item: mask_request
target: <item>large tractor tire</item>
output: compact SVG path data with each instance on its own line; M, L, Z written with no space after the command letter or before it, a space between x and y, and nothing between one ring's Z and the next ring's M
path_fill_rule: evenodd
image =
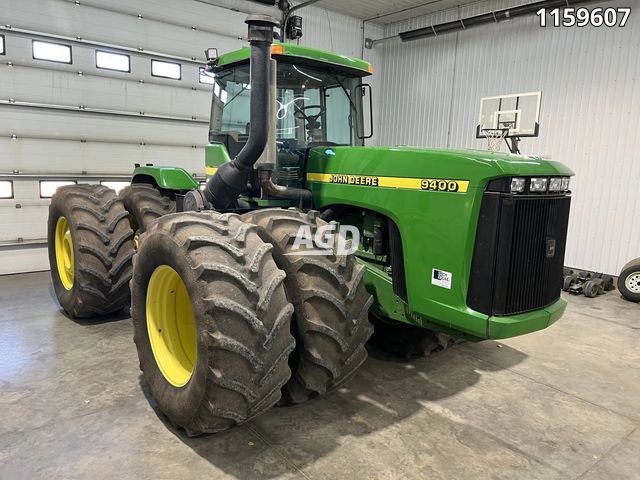
M130 304L129 282L132 274L133 234L128 219L128 214L120 200L113 190L101 185L70 185L59 188L53 196L50 204L48 222L48 250L52 279L57 298L64 311L72 317L83 318L113 313Z
M140 238L140 247L134 259L134 272L131 284L134 338L144 378L160 409L175 426L183 428L191 436L224 430L253 418L277 403L281 397L281 389L291 376L287 360L296 345L289 328L294 307L288 302L283 285L285 273L276 266L271 253L272 247L258 236L256 227L245 223L235 214L185 212L162 216Z
M624 298L632 302L640 302L640 257L627 263L622 269L618 278L618 282L617 283L618 289Z
M130 214L132 228L136 234L140 234L146 231L151 224L160 217L172 213L176 212L176 204L175 199L163 194L159 189L152 185L143 183L135 183L121 190L120 195L126 209Z
M285 287L289 299L295 307L293 329L297 345L290 359L292 377L283 390L283 403L300 403L324 393L346 381L367 358L365 344L374 330L368 319L368 312L373 300L365 289L364 278L366 267L358 263L352 255L308 256L300 255L292 248L295 237L300 227L309 227L312 234L319 226L327 224L314 212L304 213L295 209L263 209L242 215L244 221L258 225L261 237L274 245L274 258L278 266L286 272Z

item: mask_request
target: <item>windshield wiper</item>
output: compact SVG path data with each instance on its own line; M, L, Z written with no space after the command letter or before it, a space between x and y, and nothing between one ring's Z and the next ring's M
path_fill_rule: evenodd
M344 84L340 81L337 75L332 71L330 73L341 88L346 96L353 111L356 115L357 117L358 112L357 108Z

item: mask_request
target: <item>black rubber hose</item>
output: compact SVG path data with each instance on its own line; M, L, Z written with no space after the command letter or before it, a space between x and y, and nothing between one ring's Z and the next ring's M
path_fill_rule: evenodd
M269 84L269 70L270 48L271 42L252 43L251 50L251 77L250 82L251 86L250 105L250 128L248 141L236 157L235 162L244 169L250 169L263 152L268 139Z
M294 200L298 203L297 207L303 209L312 208L313 202L312 192L310 190L283 186L274 184L271 178L272 171L266 170L259 170L258 172L259 180L262 191L271 197Z
M249 42L251 47L250 62L250 83L251 87L250 106L250 128L247 142L235 158L231 161L222 165L208 181L204 190L204 195L216 210L229 208L235 204L239 195L246 189L250 171L264 150L268 139L269 89L269 71L270 49L273 39L273 29L276 23L271 17L252 15L246 21L249 25Z

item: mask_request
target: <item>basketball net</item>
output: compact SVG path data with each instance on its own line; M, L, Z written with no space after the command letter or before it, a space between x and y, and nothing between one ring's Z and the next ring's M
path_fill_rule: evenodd
M502 143L509 131L509 129L482 129L483 133L487 141L487 147L489 151L497 152L501 150Z

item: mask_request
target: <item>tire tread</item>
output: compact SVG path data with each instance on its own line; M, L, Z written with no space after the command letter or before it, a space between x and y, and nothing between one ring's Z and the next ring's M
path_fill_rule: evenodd
M133 236L123 204L114 191L102 185L81 184L64 186L58 189L52 198L49 217L49 232L48 247L54 285L56 285L57 266L55 264L55 224L60 216L65 216L69 222L74 243L74 260L76 265L74 283L71 294L64 292L60 286L56 286L56 294L66 312L73 317L83 318L113 313L129 305L130 299L129 283L132 273L133 244L129 241Z
M278 269L270 255L264 254L261 270L252 272L249 259L265 242L236 215L224 215L214 212L185 212L163 216L154 222L140 238L140 248L134 264L134 278L132 282L133 305L132 310L135 332L135 342L139 351L143 375L147 375L157 366L148 364L141 353L142 344L147 344L145 304L146 290L138 282L138 269L146 267L137 260L153 258L153 254L147 250L147 243L153 239L174 242L176 258L185 258L195 283L187 286L190 292L199 292L200 303L194 302L194 314L198 315L198 336L206 347L206 356L198 360L206 363L206 377L204 381L204 395L188 407L194 412L188 419L169 418L178 426L184 428L188 435L217 432L247 421L280 401L280 391L291 375L287 360L295 345L289 326L294 307L287 301L283 286L271 287L284 273ZM154 391L151 383L154 396L162 408L164 387ZM260 300L264 309L259 310Z
M176 212L176 205L175 200L168 196L163 195L160 190L153 185L142 183L134 183L122 190L120 196L126 209L135 220L138 234L146 231L152 223L162 216Z
M299 403L324 393L346 381L368 357L364 345L374 330L368 320L368 310L373 300L365 289L364 282L365 267L356 262L354 257L334 254L327 256L312 256L296 255L292 248L296 234L301 226L308 226L312 234L324 223L315 212L305 213L295 209L262 209L242 215L243 220L258 226L262 238L274 245L274 257L278 266L286 272L285 288L295 310L294 318L297 347L290 361L293 372L292 378L283 389L283 403Z

